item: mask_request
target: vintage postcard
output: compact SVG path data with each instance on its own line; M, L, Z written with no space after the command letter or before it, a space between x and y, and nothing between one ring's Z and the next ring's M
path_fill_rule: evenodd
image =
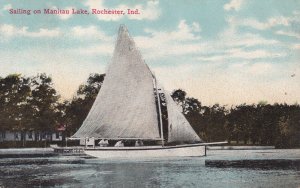
M0 187L189 187L300 187L300 1L295 0L128 0L1 0L0 7Z

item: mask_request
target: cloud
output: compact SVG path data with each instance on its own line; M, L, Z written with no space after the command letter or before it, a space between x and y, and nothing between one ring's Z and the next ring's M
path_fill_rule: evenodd
M138 5L131 7L126 5L120 6L120 9L125 9L123 10L132 9L134 10L137 9L140 11L140 14L135 14L127 15L129 19L138 20L154 20L158 19L161 14L161 12L159 8L159 1L147 1L147 2L146 6Z
M111 43L101 43L103 44L98 44L92 45L88 47L83 47L77 48L73 50L72 51L78 54L86 55L90 56L101 55L112 55L114 49L114 45Z
M80 26L76 26L70 29L72 34L75 38L84 39L89 39L105 41L111 43L113 42L113 37L107 35L100 29L93 25L91 25L86 27Z
M294 37L298 39L300 39L300 33L299 33L292 31L286 31L281 30L274 32L279 35L289 36L290 37Z
M284 65L271 63L262 61L255 63L240 61L237 63L229 64L225 69L222 64L212 63L201 63L195 64L183 63L177 66L162 66L154 68L154 70L158 78L166 88L166 90L171 91L178 88L185 90L189 95L198 99L205 105L212 105L219 102L222 104L236 105L244 103L250 104L258 102L262 100L266 100L270 103L281 102L294 103L295 99L299 98L299 93L300 85L298 84L299 80L293 79L291 81L290 73L294 73L298 76L299 68L295 69L300 64L286 64ZM287 97L284 93L284 91L290 94Z
M199 24L200 23L194 22L193 21L192 26L193 31L198 32L202 31L201 30L201 28Z
M3 6L3 10L7 11L8 10L12 9L12 5L10 4L5 5Z
M170 55L174 55L178 56L181 55L185 55L199 52L203 48L203 44L199 44L199 41L201 38L199 34L200 28L200 24L195 22L191 24L187 24L185 20L180 20L176 29L171 31L158 31L151 29L145 29L145 33L151 36L140 36L134 37L138 47L145 51L145 56L148 60L149 58L154 59L164 56Z
M279 17L273 17L268 19L268 24L271 28L272 27L280 25L285 26L289 26L291 21L291 18L282 16L277 16Z
M300 44L294 44L292 47L292 49L299 50L300 50Z
M176 30L174 31L168 32L158 31L147 29L145 29L145 32L150 34L155 38L160 40L160 42L166 42L174 40L181 41L191 41L200 39L200 37L194 33L196 32L194 31L201 30L198 28L200 28L199 24L194 22L192 25L187 25L186 20L180 20ZM195 25L199 25L197 27L193 26Z
M60 35L61 33L59 29L58 28L54 29L51 30L51 29L40 28L38 31L34 32L28 31L28 27L21 27L19 28L12 25L6 24L2 24L4 25L0 25L0 35L4 36L5 37L10 38L14 36L34 37L56 37Z
M231 0L230 2L224 5L224 9L227 11L233 10L238 11L241 9L242 5L244 2L244 0Z
M248 19L239 20L239 23L237 24L244 26L250 27L260 30L264 30L271 27L270 26L268 23L259 22L258 20L252 18L248 18Z
M77 54L88 55L86 56L105 55L112 55L113 51L114 41L115 37L107 35L99 28L93 25L91 25L86 27L80 26L76 26L71 28L71 34L77 41L78 39L84 42L88 42L88 44L84 47L74 48L72 51Z
M238 29L239 25L240 27L240 23L236 17L231 17L226 20L228 24L228 27L218 35L218 38L223 41L220 42L224 43L231 47L238 46L244 46L246 47L260 45L271 45L278 44L278 41L277 41L273 39L266 39L261 36L260 35L255 33L255 34L248 32L239 32Z
M239 60L246 61L250 61L262 59L268 60L285 57L287 55L285 51L278 51L278 49L274 48L275 44L279 49L280 45L279 41L272 39L267 39L258 34L254 34L249 32L239 32L238 28L239 26L239 22L237 22L235 17L231 17L227 19L228 27L217 35L217 40L206 42L204 47L205 48L201 50L207 52L205 53L199 52L198 57L195 58L200 61L211 62L235 62Z
M254 46L271 45L279 44L280 43L276 40L272 39L267 39L258 34L254 34L249 32L245 32L243 33L238 31L238 27L240 27L241 23L239 19L235 17L229 17L227 20L228 26L225 30L218 35L219 40L220 38L221 43L224 43L231 47L241 46L248 47Z
M199 23L188 24L185 20L180 20L176 29L171 31L160 31L145 29L145 31L149 36L138 36L134 37L138 47L142 50L145 58L154 60L162 57L173 56L183 57L189 55L189 59L193 55L197 61L214 62L228 62L240 60L245 60L249 61L261 59L270 59L268 60L284 57L286 56L285 50L278 52L277 49L271 48L275 45L280 46L278 41L273 39L266 39L258 34L248 33L242 33L237 31L237 26L233 19L228 19L229 27L219 34L215 40L207 41L202 40L199 33L195 31L201 31Z
M130 5L121 4L115 7L109 7L105 5L105 1L103 0L88 0L85 2L85 6L89 7L91 9L95 9L102 10L106 9L107 10L124 10L122 11L126 14L125 15L121 14L100 14L96 15L99 20L108 21L117 21L125 17L129 19L138 20L156 20L161 14L161 12L159 6L159 1L147 1L146 5L139 4L135 5ZM125 13L127 13L127 9L131 9L133 10L138 9L140 13L141 14L135 15L130 15Z
M242 48L232 48L234 49L225 50L227 49L222 50L224 51L222 55L219 54L203 55L197 58L196 59L200 61L217 62L223 62L234 61L234 62L240 59L244 61L246 60L249 61L261 59L272 59L281 57L285 57L286 55L285 53L281 53L272 51L268 51L263 49L250 50L246 50ZM224 48L226 48L225 45Z
M240 58L252 60L253 59L269 58L278 57L282 57L286 55L284 54L271 52L266 50L261 49L248 51L241 49L232 49L228 50L228 56L226 57L233 58Z
M219 38L222 37L224 37L223 41L225 42L227 47L244 47L263 46L268 46L276 44L280 44L279 43L277 40L271 39L266 39L261 36L257 34L247 33L237 33L235 32L231 34L227 34L219 36Z
M0 7L0 16L3 15L3 12L6 12L10 10L11 8L12 10L12 5L11 4L7 4L5 5L4 5L2 9Z
M264 22L258 21L258 20L253 18L249 18L243 19L235 17L232 17L228 19L230 24L234 24L235 26L239 26L250 27L259 30L264 30L272 28L278 26L289 26L293 20L293 18L289 17L279 16L277 17L272 17L268 19Z

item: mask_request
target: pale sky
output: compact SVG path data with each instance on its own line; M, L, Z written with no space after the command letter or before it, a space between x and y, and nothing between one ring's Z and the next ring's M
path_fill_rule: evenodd
M127 25L129 31L146 62L166 89L170 91L180 88L186 91L188 95L197 98L205 105L211 105L217 103L224 105L234 105L244 103L251 104L263 101L293 104L300 101L300 1L292 0L281 1L277 0L262 1L258 0L156 0L150 1L130 0L1 0L0 9L0 76L4 77L12 73L20 73L26 76L32 76L44 72L52 76L56 89L64 99L70 99L75 93L79 85L86 81L90 73L105 73L105 67L109 62L112 55L118 28L121 23ZM63 15L14 15L9 13L9 9L21 9L42 10L45 8L58 9L117 9L124 10L128 8L139 9L140 15Z

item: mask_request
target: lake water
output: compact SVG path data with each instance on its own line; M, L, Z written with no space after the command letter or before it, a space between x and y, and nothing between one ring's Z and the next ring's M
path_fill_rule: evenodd
M230 160L235 159L300 159L300 150L245 150L225 151L210 150L207 157L177 158L170 158L161 160L155 159L133 160L103 160L80 157L72 157L62 156L39 158L10 158L0 159L0 187L102 187L136 187L138 188L145 187L219 187L300 187L300 168L271 168L267 169L254 166L250 168L223 168L209 167L205 166L205 160L209 160L226 159Z

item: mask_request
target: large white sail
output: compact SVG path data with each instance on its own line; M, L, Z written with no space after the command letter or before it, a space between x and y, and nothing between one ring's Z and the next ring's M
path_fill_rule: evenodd
M202 141L191 126L184 116L180 111L179 108L172 98L169 94L165 93L167 103L168 121L168 127L169 131L168 132L168 142L186 142L190 143L194 142L198 142Z
M78 131L72 136L79 138L85 137L106 138L114 139L121 138L160 139L157 113L153 88L153 80L152 73L144 62L132 39L129 35L126 26L120 26L119 33L112 60L108 68L104 82L102 87L87 117Z

